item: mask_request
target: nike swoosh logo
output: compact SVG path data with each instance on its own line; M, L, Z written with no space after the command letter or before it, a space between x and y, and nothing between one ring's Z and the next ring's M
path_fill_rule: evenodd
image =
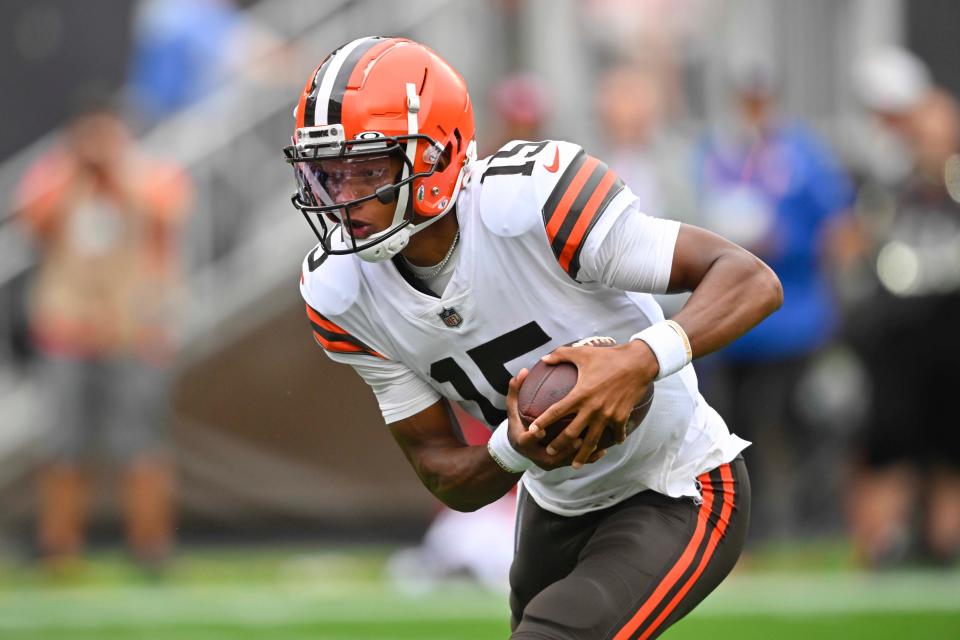
M547 171L552 172L557 172L559 168L560 164L559 151L559 147L555 147L555 155L553 163L549 165L544 165Z

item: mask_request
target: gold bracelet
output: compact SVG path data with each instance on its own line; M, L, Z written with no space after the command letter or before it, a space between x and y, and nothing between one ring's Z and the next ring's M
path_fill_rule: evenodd
M684 344L686 353L687 363L691 362L693 358L692 348L688 337L684 329L674 320L666 320L665 322L679 335Z

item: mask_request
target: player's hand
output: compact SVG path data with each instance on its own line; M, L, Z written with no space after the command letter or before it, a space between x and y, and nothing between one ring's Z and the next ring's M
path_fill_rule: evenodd
M531 431L536 429L536 437L542 437L545 428L561 417L575 414L574 420L545 448L549 454L561 457L573 452L572 467L579 468L590 460L605 429L609 426L614 432L618 444L626 439L626 425L632 410L644 395L659 369L655 355L643 341L632 341L615 347L560 347L542 359L551 365L569 361L579 369L577 383L568 395L544 411L531 425Z
M527 429L523 424L519 414L518 405L518 398L519 390L528 373L528 369L522 369L510 382L506 401L508 417L508 438L514 449L532 461L539 467L545 470L550 470L566 466L570 466L580 445L577 441L572 442L568 448L555 454L549 453L547 448L541 445L536 431ZM597 461L605 455L605 450L599 450L584 458L585 462L590 463Z

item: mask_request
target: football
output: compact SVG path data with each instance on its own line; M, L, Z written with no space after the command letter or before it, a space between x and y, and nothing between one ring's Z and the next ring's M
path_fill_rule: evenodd
M577 368L571 363L548 364L539 360L530 370L519 391L518 398L518 410L524 427L528 426L549 407L567 395L575 386L578 376ZM630 416L627 427L628 436L645 418L651 406L654 395L654 386L651 382L644 396L635 407ZM547 427L545 435L540 441L541 445L546 446L573 420L573 414L559 419ZM566 346L587 346L606 347L615 346L616 342L612 338L593 337L583 339ZM598 448L606 448L616 443L613 430L608 427L601 437Z

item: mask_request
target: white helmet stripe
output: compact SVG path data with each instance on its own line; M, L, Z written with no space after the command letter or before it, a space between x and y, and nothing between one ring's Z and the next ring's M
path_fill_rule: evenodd
M332 124L328 120L329 115L328 110L330 96L337 78L341 70L353 51L363 44L373 40L367 36L355 40L341 47L331 58L330 65L325 72L317 91L316 105L313 126Z
M419 97L416 92L416 85L412 83L405 83L407 99L408 123L408 134L412 136L419 133L418 115L419 109ZM411 183L410 187L400 188L395 208L392 226L399 225L405 217L409 195L413 188ZM413 167L416 162L417 139L411 138L407 140L405 153L409 162L409 167ZM401 174L401 180L407 179L411 172L405 162Z

